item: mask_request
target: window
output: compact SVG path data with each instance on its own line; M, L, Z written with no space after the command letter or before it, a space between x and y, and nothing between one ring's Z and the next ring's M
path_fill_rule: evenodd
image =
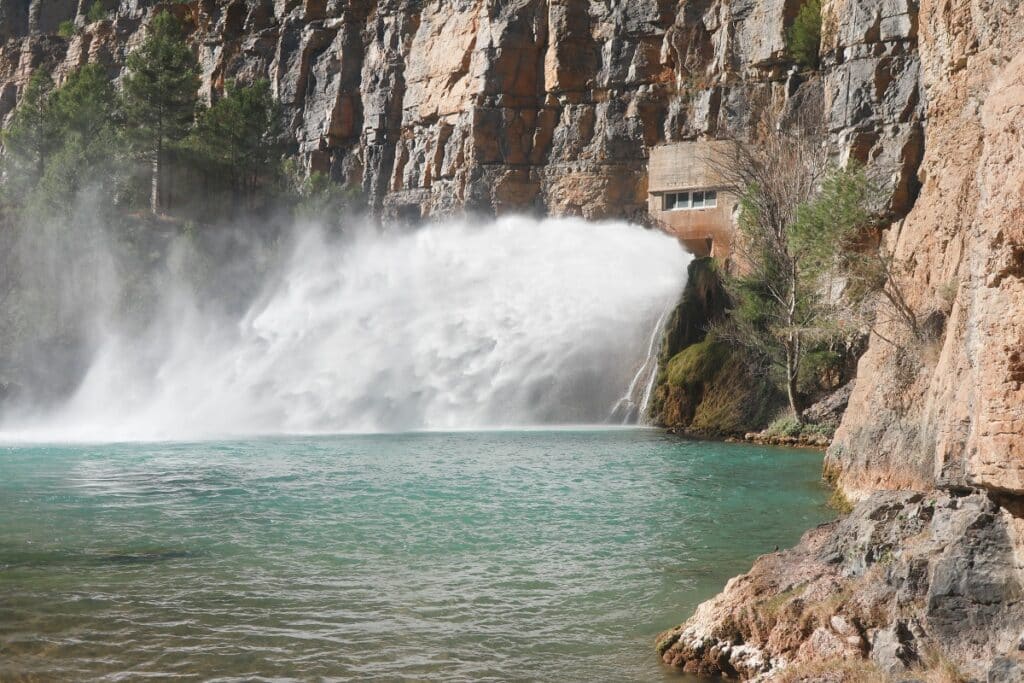
M665 193L663 196L663 211L716 208L717 204L717 191L709 190L702 191L682 192Z
M689 192L683 192L681 193L666 193L664 196L664 210L677 210L689 208Z

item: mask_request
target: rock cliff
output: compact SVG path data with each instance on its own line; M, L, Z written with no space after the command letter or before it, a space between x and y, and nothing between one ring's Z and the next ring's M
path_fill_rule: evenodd
M1024 680L1024 536L1024 321L1024 243L1020 153L1024 146L1024 61L1018 48L1024 36L1024 16L1015 0L922 1L912 26L918 42L919 87L927 112L919 190L907 185L908 196L918 195L906 217L895 222L886 237L900 267L902 286L925 331L921 339L912 339L892 325L882 324L860 361L856 385L826 461L827 474L855 505L847 518L809 532L795 549L760 558L749 573L732 581L720 596L702 606L688 623L663 635L658 648L666 662L697 672L786 680ZM838 64L852 36L865 35L837 17L856 17L868 7L879 9L879 20L863 25L876 37L886 26L890 2L825 2L827 44Z
M647 149L656 143L744 130L817 102L839 152L873 162L892 180L895 211L906 211L916 191L915 171L922 151L922 99L918 91L917 20L912 0L847 1L836 16L840 25L820 76L801 78L790 74L783 36L801 0L205 0L157 3L149 0L101 0L106 18L89 22L93 0L1 0L0 5L0 117L11 112L31 71L45 64L59 75L86 61L102 62L116 77L152 12L166 7L184 19L202 64L204 97L216 97L228 79L268 78L285 109L295 149L309 166L364 189L373 208L384 215L415 218L467 211L485 213L525 211L645 220Z
M898 259L907 264L907 295L919 314L939 322L930 344L905 346L874 339L860 364L859 380L829 460L847 494L857 497L875 488L925 487L931 485L974 487L1017 495L1024 494L1024 243L1021 158L1024 91L1024 61L1018 48L1024 37L1024 18L1016 1L921 3L922 83L928 104L927 150L920 173L924 183L919 200L904 222L896 225L890 237Z

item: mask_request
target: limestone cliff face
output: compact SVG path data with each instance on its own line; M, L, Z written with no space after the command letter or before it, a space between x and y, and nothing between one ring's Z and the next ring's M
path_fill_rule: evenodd
M905 219L895 222L887 237L901 267L901 282L926 334L923 341L909 339L894 325L883 325L860 361L856 385L826 463L842 491L859 501L848 517L809 532L795 549L760 558L749 573L735 579L687 623L663 636L658 645L665 662L694 671L773 679L784 668L786 680L1024 680L1024 566L1024 228L1024 55L1024 16L1016 0L922 0L912 32L918 39L919 91L927 107L920 191ZM886 1L827 3L827 12L857 13L869 6L882 10L867 33L881 37L894 16ZM898 126L882 127L883 132L905 142L885 147L909 156L920 153L919 141ZM826 44L839 46L862 34L835 20L827 23Z
M924 182L920 197L905 221L894 228L891 238L898 258L909 265L904 279L912 305L941 328L934 342L905 349L875 337L860 363L858 383L829 457L843 487L856 497L876 488L946 486L979 487L997 492L1024 494L1024 225L1024 175L1021 161L1024 139L1024 59L1019 48L1024 38L1024 17L1016 0L975 0L952 3L923 0L920 12L920 53L923 89L928 103L927 147L920 175Z
M203 95L214 98L228 79L268 78L286 109L297 152L312 167L364 188L374 209L386 215L417 218L456 212L528 211L645 219L647 148L656 143L750 129L758 121L784 117L809 104L822 108L837 154L851 154L879 166L892 181L896 212L905 212L913 198L922 137L922 100L918 89L917 22L914 0L836 0L830 13L836 26L820 78L788 78L784 34L801 0L247 0L197 0L185 4L132 0L102 0L107 19L87 22L88 0L0 0L0 116L10 113L31 71L45 63L61 74L86 61L99 61L117 76L128 51L141 40L144 24L156 9L167 8L184 18L204 70ZM76 33L68 39L55 35L62 21L75 21Z

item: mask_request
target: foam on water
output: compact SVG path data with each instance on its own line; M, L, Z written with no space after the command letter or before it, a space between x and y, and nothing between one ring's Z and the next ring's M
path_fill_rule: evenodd
M204 307L172 286L160 322L142 337L114 329L105 330L85 379L69 403L45 415L22 416L4 426L0 439L138 440L195 438L237 434L404 431L604 422L631 385L647 390L653 329L683 290L688 257L671 237L620 222L591 223L578 219L535 219L514 216L483 225L455 223L431 225L420 230L334 243L313 230L299 240L289 261L244 314L232 321L203 313Z

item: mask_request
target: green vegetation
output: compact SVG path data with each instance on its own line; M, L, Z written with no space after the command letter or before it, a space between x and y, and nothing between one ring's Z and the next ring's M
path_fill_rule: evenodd
M225 95L201 115L192 133L190 143L196 158L201 162L209 180L226 184L234 198L245 201L250 208L263 180L273 181L280 169L282 126L280 109L272 98L269 81L261 80L245 87L229 82Z
M17 197L36 184L44 173L46 165L57 143L57 134L49 113L49 98L55 86L47 70L41 69L35 72L27 85L20 104L14 113L10 124L3 134L5 153L3 157L7 181L4 186L8 196Z
M741 235L738 250L745 267L725 281L734 304L725 320L716 327L716 335L744 347L754 365L763 369L785 393L795 422L802 424L807 386L841 358L833 349L842 343L843 332L839 323L839 293L847 265L856 261L846 256L855 252L855 239L870 222L868 183L861 169L830 167L827 153L820 141L776 132L761 147L740 147L724 172L741 194L739 228Z
M785 415L774 420L764 431L766 436L773 437L789 437L793 438L810 437L820 437L831 438L835 429L835 425L829 424L810 423L805 421L798 421L791 415Z
M4 188L10 201L38 209L69 210L73 199L86 182L95 185L110 177L111 169L100 175L95 171L111 162L110 150L117 148L117 136L115 131L116 97L113 86L100 66L91 64L72 72L60 88L55 90L47 72L41 71L34 75L4 137L7 153L4 159L7 178Z
M703 341L690 345L671 359L667 369L667 377L670 384L683 387L697 383L701 383L712 379L721 368L730 355L730 348L726 345L709 338Z
M762 425L778 404L778 394L772 386L759 377L752 375L742 355L728 344L709 336L702 341L689 345L670 359L666 366L665 383L657 409L665 421L686 425L687 432L711 436L721 436L746 432L753 425Z
M70 38L75 34L76 30L75 23L71 20L64 20L58 25L57 34L61 37L66 39Z
M317 223L330 228L339 228L344 217L362 208L359 187L345 187L333 181L327 174L317 171L307 174L290 160L284 167L284 178L287 194L295 200L294 214L297 221Z
M95 0L89 9L86 15L89 22L96 22L105 19L107 15L106 11L101 0Z
M821 0L806 0L800 9L793 23L787 32L786 41L787 51L790 57L800 65L809 69L816 69L819 64L819 58L822 22L821 9Z
M700 258L692 261L688 269L687 284L680 302L667 322L659 362L659 375L650 406L652 419L664 426L706 436L724 436L740 434L763 427L780 406L782 399L775 387L762 376L754 372L742 348L708 333L708 325L720 322L730 304L729 298L723 286L723 273L711 258Z
M194 123L197 107L197 93L200 82L198 64L195 56L184 40L179 22L170 14L163 11L154 18L140 47L129 55L126 63L128 74L124 81L124 110L126 117L132 124L128 129L135 152L151 166L150 208L153 214L159 214L166 200L164 174L165 164L172 145L185 138Z
M244 83L230 81L208 109L199 102L199 69L180 22L166 11L153 17L143 43L128 56L122 92L118 93L105 67L92 63L70 73L57 88L46 69L37 69L27 85L4 133L3 178L0 187L9 216L31 210L36 216L72 212L76 199L87 187L92 194L91 208L109 214L114 211L124 220L139 220L139 210L146 206L153 218L192 227L259 215L286 218L277 208L291 208L301 219L334 221L357 205L357 192L343 189L330 177L282 162L286 151L282 111L267 80ZM96 1L87 12L90 20L105 15L103 2Z

